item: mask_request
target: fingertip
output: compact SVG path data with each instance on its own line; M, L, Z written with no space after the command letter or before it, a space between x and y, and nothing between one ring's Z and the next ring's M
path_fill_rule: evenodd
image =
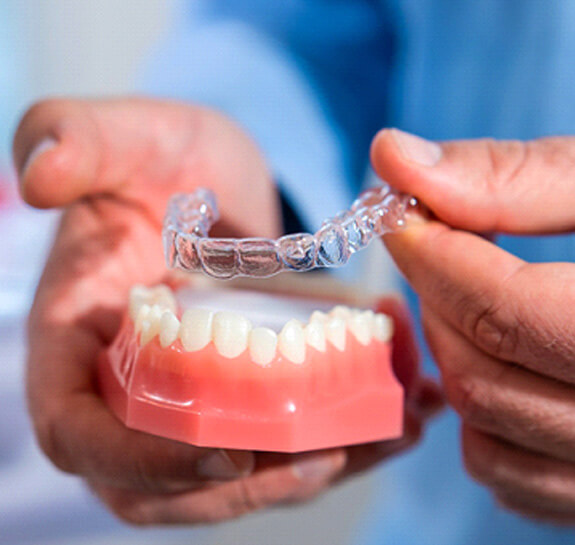
M24 201L33 206L40 208L58 207L72 202L83 194L82 188L88 171L93 171L98 162L95 152L98 137L85 105L80 101L57 99L48 99L35 104L24 114L15 134L13 144L13 162L18 176L20 193Z
M385 172L386 160L395 153L395 146L392 135L392 129L385 128L379 131L378 131L372 141L370 149L370 160L375 171L382 177L384 172Z
M327 451L316 452L297 455L292 463L291 468L294 475L297 479L303 483L310 484L317 484L327 482L343 471L347 461L346 451L340 448Z
M439 384L430 378L422 378L411 399L409 400L417 413L425 420L429 419L437 415L444 408L446 403L443 391Z
M19 188L22 199L29 204L37 208L48 208L62 206L72 201L76 196L79 176L74 174L76 163L74 155L68 146L63 145L53 137L49 136L43 139L34 147L26 158L19 172Z
M252 473L255 465L255 458L253 452L249 451L230 450L218 449L198 459L196 466L198 475L202 478L213 480L229 480L244 477Z

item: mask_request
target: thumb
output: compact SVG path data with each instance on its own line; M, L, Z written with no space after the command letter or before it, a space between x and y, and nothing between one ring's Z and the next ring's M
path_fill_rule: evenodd
M13 145L14 162L19 175L20 190L23 197L30 205L43 208L64 206L84 197L101 194L113 195L144 207L156 218L162 218L166 201L171 193L189 191L199 186L210 187L220 196L220 208L225 211L231 222L240 225L245 206L252 205L262 212L258 221L263 231L275 225L275 193L268 170L258 149L239 127L220 114L210 110L182 103L131 97L126 99L96 100L76 100L54 99L38 103L27 112L16 132ZM254 191L248 203L245 194L247 187Z
M528 142L512 141L495 141L489 139L435 143L395 129L386 129L377 134L372 144L371 157L376 172L393 186L420 199L441 220L457 228L476 231L490 231L514 233L536 233L565 231L575 228L575 197L573 178L575 174L575 137L547 138Z

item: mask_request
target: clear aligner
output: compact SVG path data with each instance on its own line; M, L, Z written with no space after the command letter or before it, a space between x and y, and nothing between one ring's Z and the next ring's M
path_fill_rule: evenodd
M176 194L169 202L164 222L163 232L166 260L169 267L191 272L202 271L209 276L220 279L230 279L237 276L268 277L283 271L307 271L321 267L338 267L344 265L352 254L366 247L373 238L402 229L405 223L405 215L408 208L417 206L416 199L395 190L384 182L375 187L366 190L354 201L350 208L325 221L315 234L303 233L285 235L276 240L264 238L209 238L208 234L211 227L219 218L216 197L211 190L200 188L189 194Z

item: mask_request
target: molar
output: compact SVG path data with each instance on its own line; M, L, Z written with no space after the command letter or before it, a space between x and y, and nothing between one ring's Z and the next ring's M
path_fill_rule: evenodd
M134 323L137 318L140 309L144 304L151 305L157 305L165 309L170 310L175 314L177 306L175 298L170 288L164 285L159 285L152 288L148 288L142 285L136 285L131 289L129 303L129 314Z
M278 343L280 352L288 359L294 363L299 364L303 363L305 359L306 351L305 336L302 324L298 320L292 319L287 322L282 329L279 335Z
M275 358L278 341L278 337L275 331L264 327L259 327L250 331L248 342L251 359L256 363L262 365L267 365Z
M213 320L212 333L215 346L222 356L229 358L235 358L244 352L248 346L248 335L252 327L251 322L245 317L240 314L226 311L215 313Z
M205 309L193 308L185 311L183 315L179 335L183 346L186 351L195 351L203 349L212 339L212 332L213 312Z
M130 292L129 303L129 314L133 322L135 323L140 312L140 309L144 306L148 306L148 289L141 285L137 285L132 288Z

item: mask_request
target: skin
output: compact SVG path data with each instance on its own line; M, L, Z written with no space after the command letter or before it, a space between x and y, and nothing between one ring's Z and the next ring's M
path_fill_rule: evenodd
M134 524L203 523L227 519L268 506L308 500L337 481L364 470L418 442L425 421L443 404L438 386L418 374L418 356L407 311L401 302L391 298L386 305L396 324L395 343L403 349L395 351L394 364L407 392L405 437L395 441L293 455L202 449L127 429L115 419L96 392L94 372L97 354L111 342L119 327L130 287L135 283L150 284L167 281L161 246L161 223L168 195L202 186L213 188L220 199L222 218L217 235L278 236L280 223L276 190L259 151L238 127L217 113L185 104L133 99L100 101L54 100L35 105L24 117L15 135L14 154L23 199L39 208L64 207L64 215L30 314L27 386L30 411L40 446L58 468L82 476L115 515ZM244 198L247 187L250 192L249 202Z
M463 457L469 474L491 490L501 505L527 516L562 524L575 524L575 343L572 332L575 326L575 265L568 263L525 263L472 231L513 234L571 232L575 227L573 176L575 169L575 138L551 138L523 143L486 140L447 142L421 153L424 143L390 129L377 135L372 148L372 161L378 174L400 189L413 194L430 207L433 219L414 216L405 232L387 238L386 243L398 265L420 297L427 338L441 372L448 401L461 416Z

